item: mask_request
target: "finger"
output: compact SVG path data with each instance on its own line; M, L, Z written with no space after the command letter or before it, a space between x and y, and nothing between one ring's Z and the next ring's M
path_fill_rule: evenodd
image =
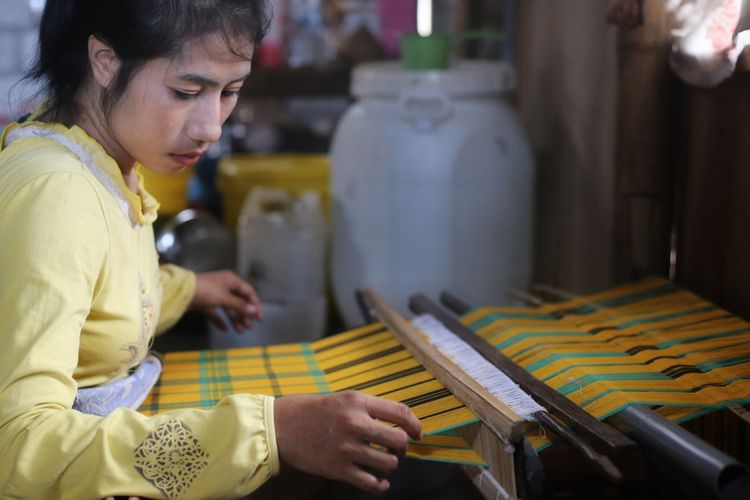
M230 288L234 294L244 298L249 301L253 298L254 293L254 289L247 282L243 280L238 276L234 275Z
M402 456L405 454L408 444L408 436L402 429L391 427L377 421L369 435L364 437L368 442L385 447L390 450L396 455Z
M401 403L371 396L369 395L367 409L369 414L375 418L398 425L413 439L417 440L421 438L421 422L407 406Z
M239 295L252 305L255 309L254 314L258 319L262 319L263 314L262 309L261 302L254 288L244 281L238 278L237 288L233 289L233 292Z
M258 307L255 305L238 296L226 293L221 296L218 305L224 308L229 313L230 311L255 317L258 313Z
M261 306L260 299L254 288L244 280L230 271L229 276L230 282L229 287L230 291L235 295L244 299L252 305L255 309L253 313L257 319L261 319L263 316L263 309Z
M231 310L227 310L226 313L235 330L239 332L249 329L252 325L252 318L250 315L241 313L241 312Z
M227 331L227 326L226 324L218 313L214 308L205 308L203 311L208 321L222 331Z
M354 462L364 467L387 473L394 471L397 468L399 460L397 456L367 444L361 444L351 453L351 457Z
M391 486L387 479L381 479L376 477L372 474L358 467L354 466L342 475L342 480L364 491L377 494L384 493Z

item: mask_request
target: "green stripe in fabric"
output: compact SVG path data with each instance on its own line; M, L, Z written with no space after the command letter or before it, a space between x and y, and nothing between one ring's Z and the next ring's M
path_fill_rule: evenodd
M457 429L461 428L466 425L481 421L477 416L476 418L469 420L462 420L461 422L444 426L426 434L427 435L437 435ZM455 406L457 407L450 408L444 411L439 412L422 417L424 420L457 410L463 408L463 406Z
M563 354L559 353L550 353L543 358L525 367L526 370L533 373L537 370L557 361L565 360L569 358L574 359L579 359L595 357L628 358L632 357L626 353L620 352L580 352L567 352ZM595 366L606 366L609 364L597 364L592 365ZM582 365L577 364L574 366L591 366L586 364ZM523 353L518 353L513 357L516 358ZM612 363L612 365L621 365L618 363ZM634 363L636 364L640 366L640 363ZM570 367L566 367L565 369L572 368Z
M621 367L632 366L643 366L643 364L638 362L618 363L598 363L594 362L592 363L577 363L561 367L560 369L555 371L544 377L544 380L549 380L562 374L569 370L577 368L597 367L604 366L617 366ZM542 365L533 369L529 368L525 369L533 374L540 368L547 365L549 363L543 363ZM597 356L575 356L572 358L587 358L585 357L593 358ZM560 360L565 360L565 355L554 356ZM622 360L628 360L631 356L622 356ZM617 355L606 355L609 357L617 357ZM554 361L555 360L551 360L550 363Z
M544 358L526 367L527 371L534 373L538 370L551 363L558 361L563 361L569 358L572 361L589 357L601 357L622 358L627 359L631 357L624 353L616 353L596 352L592 353L580 352L569 352L571 353L559 354L551 353ZM689 351L678 355L664 356L658 356L644 362L612 363L577 363L566 366L548 375L544 380L548 380L563 373L568 370L576 368L599 367L613 366L626 367L630 366L635 367L642 367L651 363L658 359L671 359L678 360L690 354L702 351ZM750 362L750 355L744 355L735 357L721 358L707 361L699 362L693 365L679 365L680 367L693 366L708 371L718 368L722 368L734 366Z
M590 384L594 382L621 381L652 380L673 380L660 372L648 372L644 373L640 373L619 373L597 374L588 374L571 380L567 383L557 388L557 391L565 395L584 389ZM647 391L650 392L667 392L661 389L657 391Z
M449 437L461 437L461 433L460 433L459 429L449 429L444 431L443 431L436 434L437 435Z
M735 357L723 358L716 360L707 361L707 362L698 363L698 366L703 367L710 369L730 367L742 364L749 363L750 365L750 355L744 355Z
M714 333L697 337L693 337L686 339L676 339L660 343L656 345L659 348L666 348L675 345L684 344L688 344L710 339L715 339L739 335L748 333L750 328L741 328L724 332Z
M313 376L319 394L326 394L332 392L323 372L317 362L317 359L309 341L301 344L302 353L307 364L309 374Z
M557 318L545 313L490 313L472 322L469 326L470 329L477 330L499 319L532 319L546 321L556 321L560 318Z
M548 339L556 337L578 337L585 338L590 337L588 333L577 331L564 331L556 332L534 331L515 335L498 343L494 344L495 348L501 350L509 347L516 343L526 339L533 339L540 338Z
M710 305L706 306L693 309L685 310L673 312L666 314L624 321L623 323L614 323L621 329L623 329L638 325L642 325L657 322L666 321L671 319L675 319L705 312L715 309L715 307Z

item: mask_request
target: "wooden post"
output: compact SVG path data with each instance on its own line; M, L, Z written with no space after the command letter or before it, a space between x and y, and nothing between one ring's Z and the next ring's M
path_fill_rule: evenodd
M620 29L618 36L618 81L615 195L616 274L618 280L624 281L650 274L668 275L673 214L673 203L677 100L680 85L668 68L668 52L670 44L664 0L643 0L643 25L632 29Z
M484 497L489 499L502 498L516 498L520 497L517 485L517 476L520 471L516 470L514 457L515 447L502 442L483 422L479 422L459 428L459 433L472 448L482 457L489 467L484 470L478 467L466 468L466 472ZM489 474L483 476L485 472Z

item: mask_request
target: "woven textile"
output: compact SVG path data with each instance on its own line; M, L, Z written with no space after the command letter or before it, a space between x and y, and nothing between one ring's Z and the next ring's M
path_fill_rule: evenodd
M403 402L408 405L421 420L426 438L409 446L408 455L427 460L483 465L481 458L457 435L431 436L477 420L476 416L428 373L381 324L374 324L310 343L219 350L169 353L164 358L165 364L162 377L139 410L148 415L180 408L208 408L219 402L224 396L234 393L258 393L278 396L303 393L325 394L336 391L355 390Z
M531 308L479 307L461 320L506 355L601 420L633 404L648 405L672 421L683 422L734 403L750 403L750 324L663 279L649 279L573 300ZM273 394L322 393L352 389L404 402L410 406L422 422L427 439L411 447L410 455L428 459L469 463L482 462L452 430L478 419L410 356L381 324L374 324L310 343L251 348L166 354L163 377L140 409L147 415L176 408L214 406L223 396L236 392ZM527 435L537 450L550 444L537 428Z
M664 279L648 279L569 301L532 308L480 308L464 316L463 322L504 354L595 416L604 419L631 405L640 404L652 407L672 421L683 422L734 403L743 404L750 402L750 324ZM547 442L533 435L537 449Z

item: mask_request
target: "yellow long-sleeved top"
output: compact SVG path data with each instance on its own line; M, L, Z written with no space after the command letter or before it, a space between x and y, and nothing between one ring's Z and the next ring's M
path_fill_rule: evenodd
M137 495L148 498L229 498L246 495L279 470L273 422L273 398L235 394L208 410L185 410L148 417L123 407L104 417L83 414L71 408L78 388L108 382L124 375L144 357L154 333L169 326L184 312L194 293L195 275L174 266L159 269L152 230L158 204L141 186L138 196L127 188L117 165L99 144L78 127L68 128L59 124L24 123L7 126L0 138L0 451L0 498L100 498L110 495Z

